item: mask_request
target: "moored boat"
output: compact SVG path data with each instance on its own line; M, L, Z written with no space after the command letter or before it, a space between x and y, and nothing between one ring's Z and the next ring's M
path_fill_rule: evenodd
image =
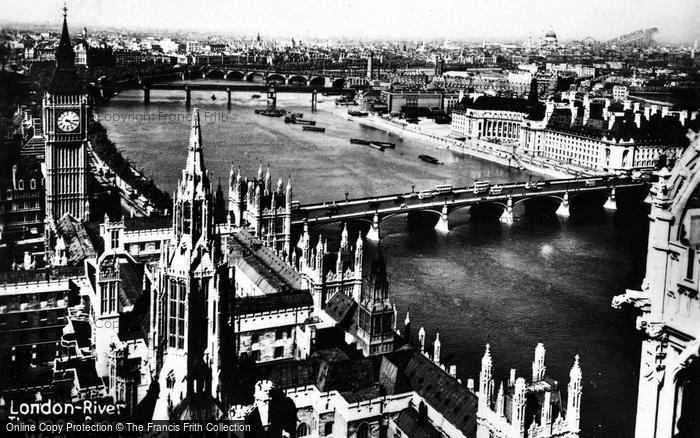
M301 128L305 131L320 132L325 132L325 128L312 126L304 126Z
M418 158L422 160L431 164L440 164L440 162L434 157L427 155L419 155Z
M371 141L371 143L376 145L385 147L386 148L394 149L395 147L395 143L390 142L378 141Z
M367 140L352 138L350 139L350 143L354 144L369 145L371 142Z
M348 110L348 115L352 116L361 117L365 117L369 115L369 113L367 112L362 111Z

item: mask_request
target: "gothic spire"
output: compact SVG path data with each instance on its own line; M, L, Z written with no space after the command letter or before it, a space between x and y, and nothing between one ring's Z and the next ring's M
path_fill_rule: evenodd
M202 137L199 113L198 108L194 108L192 118L191 130L190 134L188 150L188 154L186 170L193 173L202 175L205 171L202 153Z
M67 8L64 2L63 13L63 23L62 32L59 44L55 52L56 63L57 69L66 70L74 69L75 55L70 40L67 23Z

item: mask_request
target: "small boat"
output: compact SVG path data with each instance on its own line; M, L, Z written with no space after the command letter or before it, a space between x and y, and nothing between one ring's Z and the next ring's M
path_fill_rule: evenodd
M290 124L294 124L296 123L296 119L293 117L285 116L284 121L285 123Z
M422 160L431 164L441 164L437 159L431 156L427 155L419 155L418 158Z
M303 113L292 113L291 116L295 118L303 118Z
M374 144L374 142L369 142L371 143L367 146L374 148L383 152L385 148L386 147Z
M258 94L253 94L251 97L251 98L256 99L260 98L261 96Z
M213 93L211 97L212 100L216 100L217 99L215 95Z
M395 149L395 143L390 142L378 141L371 141L372 144L385 147L386 148Z
M325 128L312 126L304 126L301 128L305 131L320 132L325 132Z
M365 117L369 115L369 113L367 112L351 110L348 110L348 115L352 116L361 117Z
M351 145L352 144L357 144L366 145L370 145L371 142L367 140L352 138L350 140Z
M292 123L309 126L315 126L316 122L311 120L303 120L293 119L296 120Z

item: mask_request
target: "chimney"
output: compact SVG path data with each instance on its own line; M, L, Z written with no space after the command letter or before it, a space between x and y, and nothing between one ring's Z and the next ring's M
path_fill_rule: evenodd
M689 111L680 111L679 114L679 120L682 127L685 127L688 114L691 111L687 110Z
M575 122L577 115L577 109L575 105L575 102L572 98L569 102L569 107L571 115L570 126L573 126Z
M664 106L661 108L661 112L662 118L667 116L669 112L669 108L666 106Z
M652 104L651 109L652 114L656 114L658 111L658 105L653 105Z
M615 122L616 118L613 114L608 120L608 130L612 130L613 127Z
M471 378L467 380L467 388L472 392L474 392L474 379L471 379Z
M602 113L603 118L604 120L608 120L609 116L609 111L610 101L609 99L605 99L604 107Z
M644 108L644 117L647 121L649 120L651 115L651 111L650 107L646 106Z
M585 125L590 117L590 99L588 94L587 93L584 97L583 102L584 109L583 122L582 120L583 125Z
M626 111L631 109L631 101L627 100L624 100L623 105L623 110Z
M12 169L12 178L13 190L17 190L17 178L18 166L15 164L13 164Z
M637 127L637 128L641 128L641 113L637 112L636 111L634 115L635 117L635 123Z
M633 105L633 110L636 112L640 111L640 102L634 102Z
M554 109L554 102L550 100L549 99L546 103L546 106L545 123L547 123L553 113Z

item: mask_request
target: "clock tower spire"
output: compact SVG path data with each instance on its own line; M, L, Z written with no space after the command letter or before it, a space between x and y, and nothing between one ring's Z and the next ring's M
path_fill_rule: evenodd
M75 54L70 39L67 23L67 9L64 4L63 13L63 26L59 44L55 51L56 67L43 100L43 130L45 134L46 198L46 215L56 221L67 213L80 220L88 219L89 203L87 188L87 125L89 114L88 96L75 68Z

